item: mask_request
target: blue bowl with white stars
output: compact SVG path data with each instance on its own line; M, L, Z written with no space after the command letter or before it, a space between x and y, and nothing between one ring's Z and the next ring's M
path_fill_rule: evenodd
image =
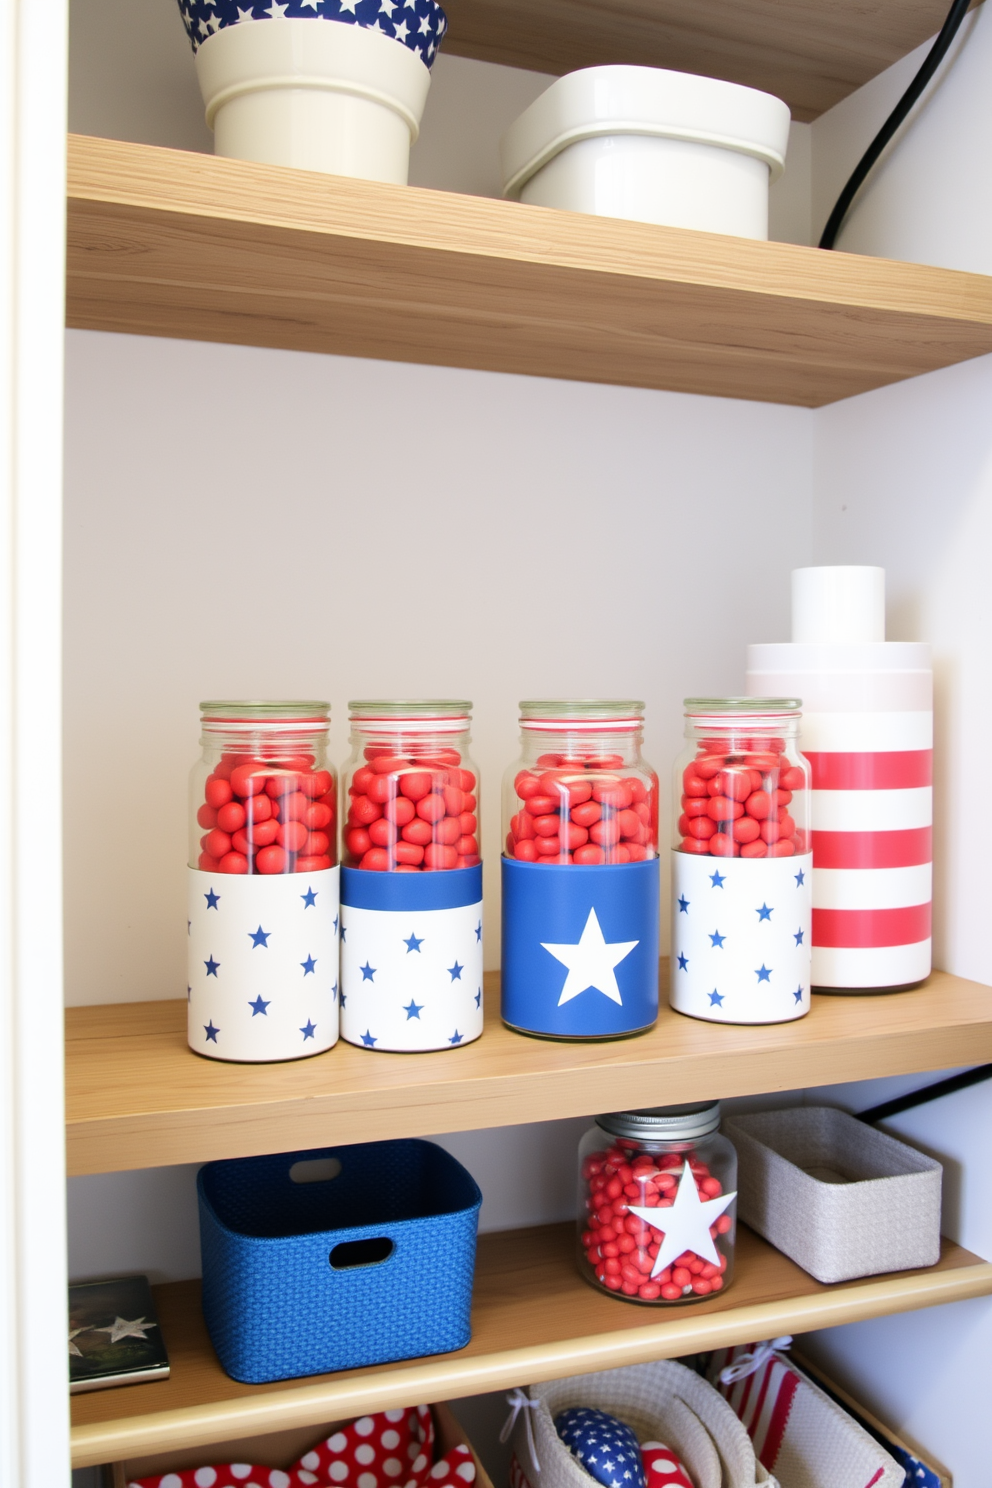
M275 19L305 19L336 22L378 32L399 42L417 55L428 68L432 66L447 28L447 18L437 0L178 0L185 27L195 54L203 43L220 30L245 23Z
M590 1407L570 1407L559 1413L554 1420L555 1429L564 1444L589 1475L605 1488L645 1488L645 1476L641 1450L637 1435L630 1426L604 1411Z
M470 1173L443 1148L417 1138L208 1163L197 1178L203 1282L202 1308L210 1337L224 1371L239 1382L255 1384L458 1350L468 1344L478 1218L482 1195Z

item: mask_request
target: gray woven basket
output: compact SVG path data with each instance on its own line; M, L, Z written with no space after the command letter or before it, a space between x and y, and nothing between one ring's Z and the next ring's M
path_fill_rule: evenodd
M937 1161L841 1111L824 1107L804 1107L725 1118L722 1128L738 1152L738 1216L820 1282L830 1283L888 1272L931 1266L939 1260L942 1167Z

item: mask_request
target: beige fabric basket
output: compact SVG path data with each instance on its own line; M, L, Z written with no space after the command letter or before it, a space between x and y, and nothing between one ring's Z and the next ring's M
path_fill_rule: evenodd
M722 1129L738 1151L738 1217L820 1282L831 1283L882 1273L931 1266L940 1259L941 1163L839 1110L825 1107L801 1107L725 1118Z
M527 1394L536 1405L520 1414L513 1435L514 1454L529 1488L589 1488L592 1480L558 1437L553 1422L559 1411L579 1405L601 1409L633 1427L640 1441L660 1440L680 1457L698 1488L780 1488L775 1479L758 1462L746 1430L721 1395L703 1378L671 1360L567 1378L529 1387ZM537 1461L531 1453L525 1415L529 1415Z

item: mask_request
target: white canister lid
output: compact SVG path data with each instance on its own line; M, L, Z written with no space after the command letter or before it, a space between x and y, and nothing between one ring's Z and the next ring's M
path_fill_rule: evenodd
M833 565L800 568L792 571L792 642L807 644L840 644L885 642L885 571L882 567Z
M516 197L529 179L561 151L580 140L619 133L649 135L697 142L755 156L769 165L773 181L783 172L791 117L787 104L771 94L719 79L652 67L613 65L583 69L559 78L519 116L502 137L500 148L504 196Z

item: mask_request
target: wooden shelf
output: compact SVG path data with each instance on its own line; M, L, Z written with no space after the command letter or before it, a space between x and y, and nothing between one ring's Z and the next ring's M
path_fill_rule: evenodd
M940 30L947 8L945 0L875 0L869 7L860 0L709 0L703 5L686 0L488 0L446 0L450 30L443 50L483 60L559 74L582 67L612 63L649 65L701 73L764 89L785 99L799 120L813 119Z
M236 1065L201 1059L186 1047L186 1001L105 1005L67 1010L67 1162L70 1175L185 1163L359 1141L467 1130L588 1114L592 1110L754 1094L992 1061L992 988L936 972L922 989L900 994L848 997L815 996L811 1013L801 1021L769 1026L723 1026L685 1018L664 1005L656 1029L638 1038L605 1043L560 1043L524 1038L499 1023L498 977L486 977L487 1025L483 1039L461 1049L414 1056L367 1051L345 1044L307 1061L267 1065Z
M366 182L113 141L70 136L66 314L71 327L343 354L817 406L992 351L992 277L556 211L482 198Z
M737 1280L718 1299L662 1313L604 1296L580 1279L573 1258L574 1226L558 1225L480 1238L470 1345L457 1353L259 1387L240 1385L223 1374L209 1344L199 1307L199 1283L181 1283L157 1289L159 1316L172 1367L170 1380L72 1397L73 1464L81 1466L172 1448L218 1443L239 1437L531 1383L564 1375L641 1362L795 1333L992 1293L992 1265L947 1242L937 1267L824 1287L743 1227L738 1233Z

